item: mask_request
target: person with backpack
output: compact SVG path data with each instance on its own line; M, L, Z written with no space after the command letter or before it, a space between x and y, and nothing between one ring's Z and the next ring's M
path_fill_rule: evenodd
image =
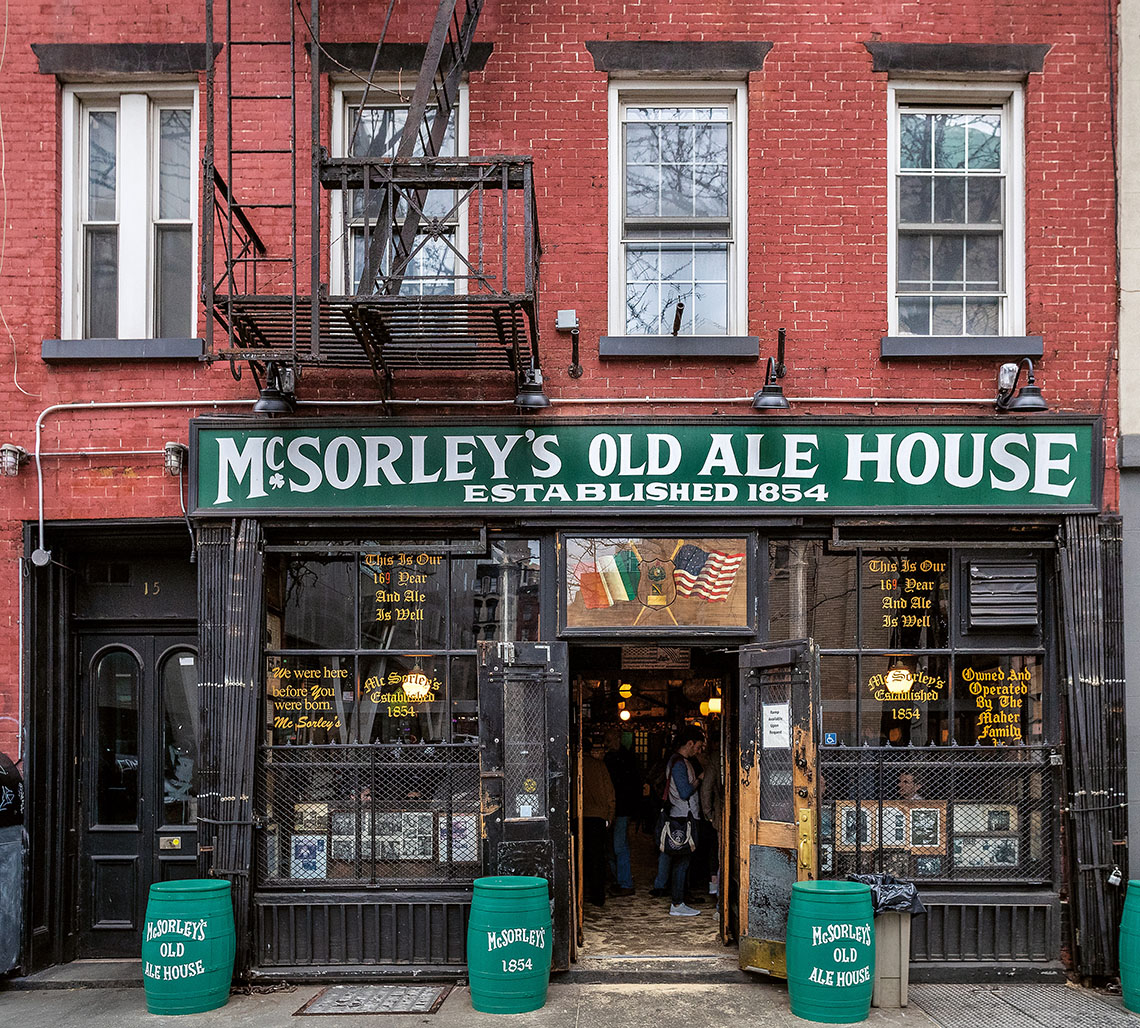
M699 788L703 772L698 774L691 762L704 740L703 732L695 726L688 726L681 731L674 745L674 751L667 766L666 786L663 790L663 814L659 838L660 853L657 877L649 894L662 897L668 884L671 901L670 916L697 916L700 912L686 904L685 898L689 864L694 850L700 818Z

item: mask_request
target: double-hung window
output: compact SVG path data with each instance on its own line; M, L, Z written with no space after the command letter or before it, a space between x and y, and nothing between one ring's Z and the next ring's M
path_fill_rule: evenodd
M745 320L743 258L744 251L745 167L743 152L745 105L743 87L728 90L693 87L650 88L639 83L636 89L611 86L611 284L610 323L613 334L633 336L723 336L742 332Z
M401 284L400 295L450 295L462 290L463 272L456 254L465 252L465 231L455 190L429 190L422 202L418 229L411 245L412 255ZM395 155L406 120L407 105L393 90L375 89L364 99L361 91L338 90L333 129L333 151L343 156L389 158ZM335 292L356 293L365 262L365 249L381 207L381 195L374 190L366 197L363 191L353 190L344 195L334 192L331 212L333 285ZM461 88L459 104L453 109L438 156L451 159L466 151L465 137L460 137L467 90ZM408 200L402 199L396 204L395 225L403 225L408 213ZM388 274L394 250L391 241L381 260L381 273ZM413 156L422 158L427 127L421 127Z
M66 337L89 339L189 338L194 335L196 282L197 134L196 96L192 87L158 87L130 91L69 87L64 96L63 279L62 331Z
M892 335L944 337L1020 335L1024 333L1021 92L1007 87L999 93L987 87L947 92L944 87L911 87L900 84L891 87L892 111L890 142L893 181L890 196L892 228L891 268L893 297L890 318Z

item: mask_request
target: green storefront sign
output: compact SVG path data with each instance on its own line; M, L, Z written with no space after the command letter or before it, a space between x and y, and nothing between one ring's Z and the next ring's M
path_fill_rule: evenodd
M200 419L192 424L192 506L195 514L330 512L410 509L451 512L625 510L721 510L732 513L779 511L811 512L938 509L1056 511L1096 510L1100 502L1100 421L1059 417L1029 422L1012 418L934 422L892 419L611 422L554 421L343 424Z

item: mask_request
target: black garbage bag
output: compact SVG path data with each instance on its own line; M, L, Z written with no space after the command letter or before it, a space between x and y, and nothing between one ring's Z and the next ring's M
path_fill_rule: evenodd
M0 827L22 825L24 817L23 810L23 784L18 770L8 757L0 752Z
M926 910L918 897L917 888L914 883L901 880L889 874L848 874L847 880L870 885L873 911L875 915L886 912L901 912L915 914L925 914Z

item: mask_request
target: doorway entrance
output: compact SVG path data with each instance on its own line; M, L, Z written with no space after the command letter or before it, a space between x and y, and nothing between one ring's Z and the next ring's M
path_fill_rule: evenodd
M132 634L101 630L79 636L79 685L82 748L80 762L81 861L80 922L77 957L137 956L150 883L194 877L196 872L198 705L197 638L182 634Z
M731 767L724 757L732 748L736 657L723 649L651 645L570 646L571 747L576 786L572 804L574 911L578 960L729 957L731 877L722 872L731 866ZM690 759L694 774L703 774L696 791L703 801L700 818L693 823L695 847L689 859L684 905L696 913L671 915L669 867L659 867L660 814L670 760L681 732L699 728L705 743ZM599 818L612 787L613 817Z

